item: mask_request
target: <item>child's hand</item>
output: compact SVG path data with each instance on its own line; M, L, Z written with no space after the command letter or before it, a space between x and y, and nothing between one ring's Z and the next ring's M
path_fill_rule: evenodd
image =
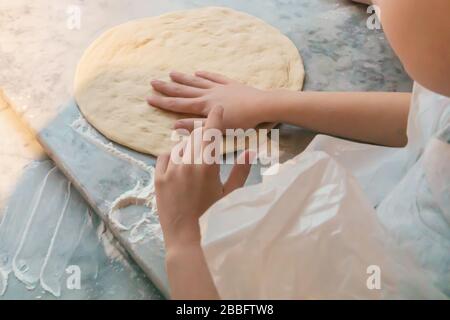
M149 105L163 109L176 112L193 114L202 117L207 117L214 106L222 106L224 109L223 124L225 129L230 128L240 128L244 129L253 128L264 121L263 116L263 107L267 102L266 96L268 92L260 90L244 85L220 75L207 72L198 72L193 76L176 72L172 72L170 76L173 82L165 82L156 80L151 83L154 89L165 96L154 95L148 98ZM183 128L192 132L195 120L205 121L205 119L185 119L177 121L175 125L175 129Z
M210 143L198 142L194 143L194 139L198 137L198 130L202 130L200 134L211 128L222 129L223 108L217 107L210 110L204 129L201 128L194 130L189 141L185 144L182 154L183 162L174 164L174 158L167 154L159 157L156 166L156 192L157 206L166 246L168 252L172 250L176 251L181 246L186 246L199 244L200 236L198 221L200 217L210 206L230 192L243 186L247 178L251 166L248 152L243 153L247 164L239 164L235 165L227 182L223 185L220 180L219 169L220 164L195 164L190 159L202 157L202 150ZM203 148L193 148L197 145L202 145ZM176 152L174 148L172 153Z

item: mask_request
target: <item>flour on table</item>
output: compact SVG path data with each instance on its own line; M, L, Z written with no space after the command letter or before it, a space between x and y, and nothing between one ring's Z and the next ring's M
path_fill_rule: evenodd
M163 242L162 232L156 209L156 201L154 185L154 167L126 153L119 150L110 142L102 136L93 128L89 124L81 115L80 117L71 124L71 127L91 142L108 152L114 155L138 166L148 173L150 179L147 183L137 182L135 186L118 197L111 203L107 203L109 210L107 215L113 226L120 231L130 231L128 238L131 243L146 241L153 238L158 240L162 248ZM127 217L130 212L121 212L132 206L139 206L146 209L140 211L140 217Z

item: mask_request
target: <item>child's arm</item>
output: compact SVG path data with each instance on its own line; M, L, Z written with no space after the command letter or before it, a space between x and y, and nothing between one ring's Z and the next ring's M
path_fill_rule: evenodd
M173 155L163 155L158 158L155 170L155 182L158 213L164 237L166 252L166 263L172 299L218 299L219 296L208 268L200 243L200 234L199 219L208 208L227 194L244 185L251 167L251 156L249 152L243 152L231 172L227 181L222 184L220 176L220 164L203 162L196 165L192 159L202 159L204 150L208 149L210 144L209 139L203 138L204 131L200 131L200 137L196 130L187 143L178 145L183 148L181 159L177 159L176 154L180 155L180 148L172 150ZM209 114L205 125L205 129L223 128L223 108L214 108ZM204 149L195 147L201 143Z
M239 83L220 75L206 72L199 72L194 76L178 73L171 73L172 83L153 81L152 85L155 90L165 95L165 97L155 95L148 98L148 103L152 106L177 112L189 113L205 117L214 106L220 105L225 108L224 123L226 128L250 128L264 122L282 122L300 126L314 131L369 143L398 147L404 146L407 142L406 131L411 93L363 92L299 92L284 90L263 91ZM193 129L193 119L177 121L175 128Z
M200 243L188 244L181 243L175 247L167 248L166 259L166 267L170 284L171 298L179 300L198 300L217 300L220 298L218 294L206 263Z
M290 123L315 131L327 134L370 143L395 147L405 146L407 142L406 130L411 94L407 93L364 92L304 92L278 91L271 94L270 102L264 113L267 121Z

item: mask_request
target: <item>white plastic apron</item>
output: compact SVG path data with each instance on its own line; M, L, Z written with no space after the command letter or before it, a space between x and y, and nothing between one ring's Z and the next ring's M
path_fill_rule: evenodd
M237 190L211 207L201 219L202 245L211 274L222 298L243 299L394 298L442 298L449 294L450 282L450 198L450 99L431 92L416 83L408 124L408 147L401 149L373 146L320 135L314 140L306 151L282 166L278 175L265 177L261 184Z

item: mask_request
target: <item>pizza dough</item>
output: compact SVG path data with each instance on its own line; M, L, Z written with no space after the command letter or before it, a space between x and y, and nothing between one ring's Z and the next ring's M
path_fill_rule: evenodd
M197 9L170 13L160 16L132 21L113 28L103 34L87 49L78 65L74 84L75 98L82 113L93 126L111 140L138 151L157 156L170 150L174 143L171 139L173 122L178 119L189 116L164 111L148 106L145 98L153 93L149 81L156 79L169 81L169 72L178 71L192 74L196 71L203 70L220 73L254 87L268 89L282 88L300 90L303 84L304 72L302 61L297 49L291 41L276 29L259 19L244 13L221 7L208 7Z

